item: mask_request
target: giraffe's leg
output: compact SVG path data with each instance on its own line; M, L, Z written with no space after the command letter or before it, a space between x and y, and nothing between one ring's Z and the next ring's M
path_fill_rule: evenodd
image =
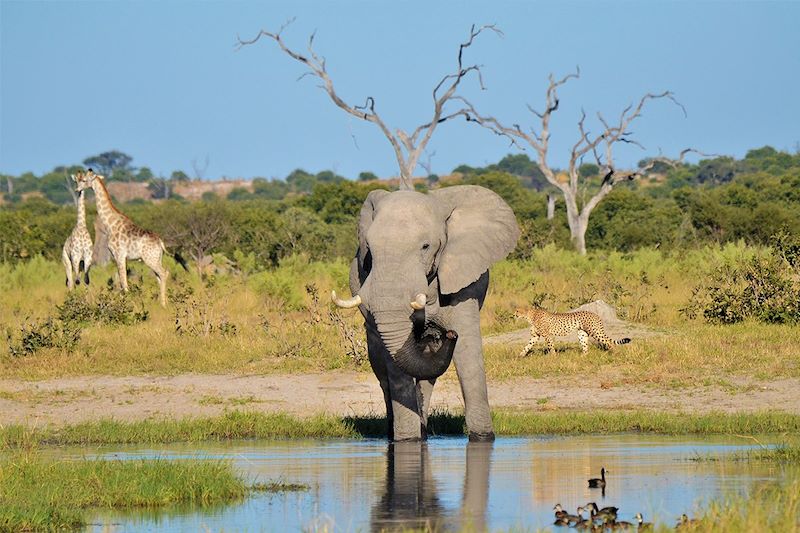
M84 281L87 286L90 282L89 273L92 263L92 254L90 249L89 252L84 255Z
M62 261L64 265L66 273L66 285L69 291L74 288L73 271L72 263L68 254L65 250L62 254Z
M584 354L588 353L588 334L584 330L580 329L577 332L581 349Z
M153 270L157 278L159 285L159 300L162 307L166 307L166 283L169 276L169 271L165 268L161 262L162 257L159 253L156 257L149 256L143 259L146 265Z
M80 276L82 264L83 262L81 257L77 253L71 258L73 267L73 277L76 285L80 285L81 281L80 280L81 276Z
M116 260L119 279L120 287L124 292L128 292L127 270L126 267L126 257L120 254L119 256L115 255L115 260Z

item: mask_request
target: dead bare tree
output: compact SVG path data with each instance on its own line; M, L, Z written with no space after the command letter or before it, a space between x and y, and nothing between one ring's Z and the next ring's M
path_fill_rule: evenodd
M64 185L66 189L70 194L73 200L73 203L76 208L78 205L78 195L75 190L75 184L70 177L69 173L64 169L64 177L65 181Z
M459 46L457 58L457 68L453 73L445 75L433 89L433 115L431 120L415 128L410 134L405 130L398 128L392 131L376 111L376 99L369 95L363 105L349 105L337 93L332 80L327 70L326 59L318 55L313 49L314 33L310 36L307 47L308 55L304 55L288 47L281 36L284 29L295 20L291 19L275 33L262 30L251 40L243 40L237 36L237 49L256 43L263 37L274 40L283 52L309 69L298 80L308 75L318 78L322 82L320 86L337 106L354 117L374 124L379 128L390 143L394 151L400 171L400 189L413 189L412 177L421 156L439 124L459 116L467 116L467 109L463 107L451 112L445 112L445 104L458 98L456 92L463 78L473 72L477 75L480 86L484 89L479 65L464 66L462 60L463 53L483 31L491 31L502 36L502 32L493 25L485 25L477 28L473 25L467 40Z
M660 161L673 166L681 163L686 155L691 152L702 154L693 148L684 149L677 160L661 157L653 158L648 165L637 170L619 170L615 167L613 149L619 143L632 144L644 149L642 145L631 137L630 124L640 116L645 105L650 100L667 99L685 111L684 107L676 100L672 92L646 93L635 105L631 104L623 110L617 122L611 124L599 112L597 116L604 129L597 135L593 135L586 129L586 114L582 111L578 126L579 138L572 147L565 179L560 179L548 162L550 134L550 121L553 113L559 109L558 89L569 80L581 76L578 68L575 73L569 74L560 79L555 79L551 73L546 94L544 111L540 112L528 105L528 109L539 121L538 127L525 131L519 124L505 125L495 117L481 115L469 101L460 96L454 97L461 101L469 111L467 121L475 122L497 134L509 138L512 144L521 149L532 148L536 155L535 162L549 183L560 191L565 201L571 237L576 250L582 254L586 253L585 237L591 212L609 193L618 182L635 180ZM599 188L591 197L579 206L580 193L586 193L586 183L581 188L579 168L586 155L593 156L603 175ZM548 204L548 212L555 207L554 200Z

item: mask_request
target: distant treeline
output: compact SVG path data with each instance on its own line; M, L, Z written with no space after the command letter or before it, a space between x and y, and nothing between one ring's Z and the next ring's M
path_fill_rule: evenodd
M624 251L653 246L668 249L742 240L755 244L768 244L770 237L783 230L795 235L800 234L800 153L792 154L765 147L752 150L741 160L720 157L674 168L656 165L644 178L616 186L591 215L586 238L588 249L614 249ZM361 173L359 181L351 181L330 171L313 174L297 169L283 180L254 179L252 190L234 189L223 199L207 193L202 201L191 203L171 195L170 199L148 202L139 200L119 205L120 209L142 226L160 233L171 248L181 251L198 261L209 254L221 254L250 270L271 266L288 256L302 252L312 260L351 256L356 246L355 225L361 205L369 190L388 187L371 173ZM60 167L43 176L0 176L5 203L0 208L0 260L13 262L38 255L57 259L75 220L72 198L64 177L84 166ZM569 235L563 201L557 201L554 219L546 219L548 193L554 193L527 155L508 155L498 163L481 168L458 166L451 176L441 179L434 175L416 182L417 190L461 184L478 184L492 189L506 199L516 213L523 232L514 257L528 257L532 248L551 243L570 249ZM111 169L110 179L130 178L150 182L155 197L174 181L189 179L177 170L169 179L153 178L146 168L130 169ZM580 173L585 177L587 199L600 184L600 168L584 164ZM89 203L89 224L93 224L93 203ZM25 195L37 190L41 195Z

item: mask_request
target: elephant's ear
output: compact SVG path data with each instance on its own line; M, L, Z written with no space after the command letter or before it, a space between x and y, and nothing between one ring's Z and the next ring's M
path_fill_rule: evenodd
M515 248L520 232L514 212L502 198L492 191L480 186L465 185L442 188L429 193L449 211L446 221L447 241L439 259L438 275L441 294L450 294L455 293L474 282L495 262L504 258Z
M376 208L378 204L385 195L389 194L389 191L383 190L373 190L368 195L361 208L358 229L359 248L358 253L359 264L363 266L368 252L368 248L366 240L366 234L373 220Z

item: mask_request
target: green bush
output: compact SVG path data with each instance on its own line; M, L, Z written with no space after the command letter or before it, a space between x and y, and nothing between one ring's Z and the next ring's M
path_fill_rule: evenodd
M95 322L106 324L114 324L129 325L148 320L149 313L141 301L133 302L137 295L118 291L112 288L108 288L96 294L80 291L72 291L67 294L63 304L57 306L58 318L64 324L84 325L88 323Z
M769 323L796 323L800 321L800 284L797 280L796 274L786 261L771 251L767 251L749 258L726 263L714 269L705 281L695 287L691 298L681 313L690 318L694 318L700 314L711 323L731 324L750 318Z
M25 323L21 326L19 337L15 339L11 332L7 332L7 337L10 355L14 357L30 356L42 349L52 348L70 351L79 343L81 335L81 327L74 323L66 323L52 317L48 317L44 319Z

